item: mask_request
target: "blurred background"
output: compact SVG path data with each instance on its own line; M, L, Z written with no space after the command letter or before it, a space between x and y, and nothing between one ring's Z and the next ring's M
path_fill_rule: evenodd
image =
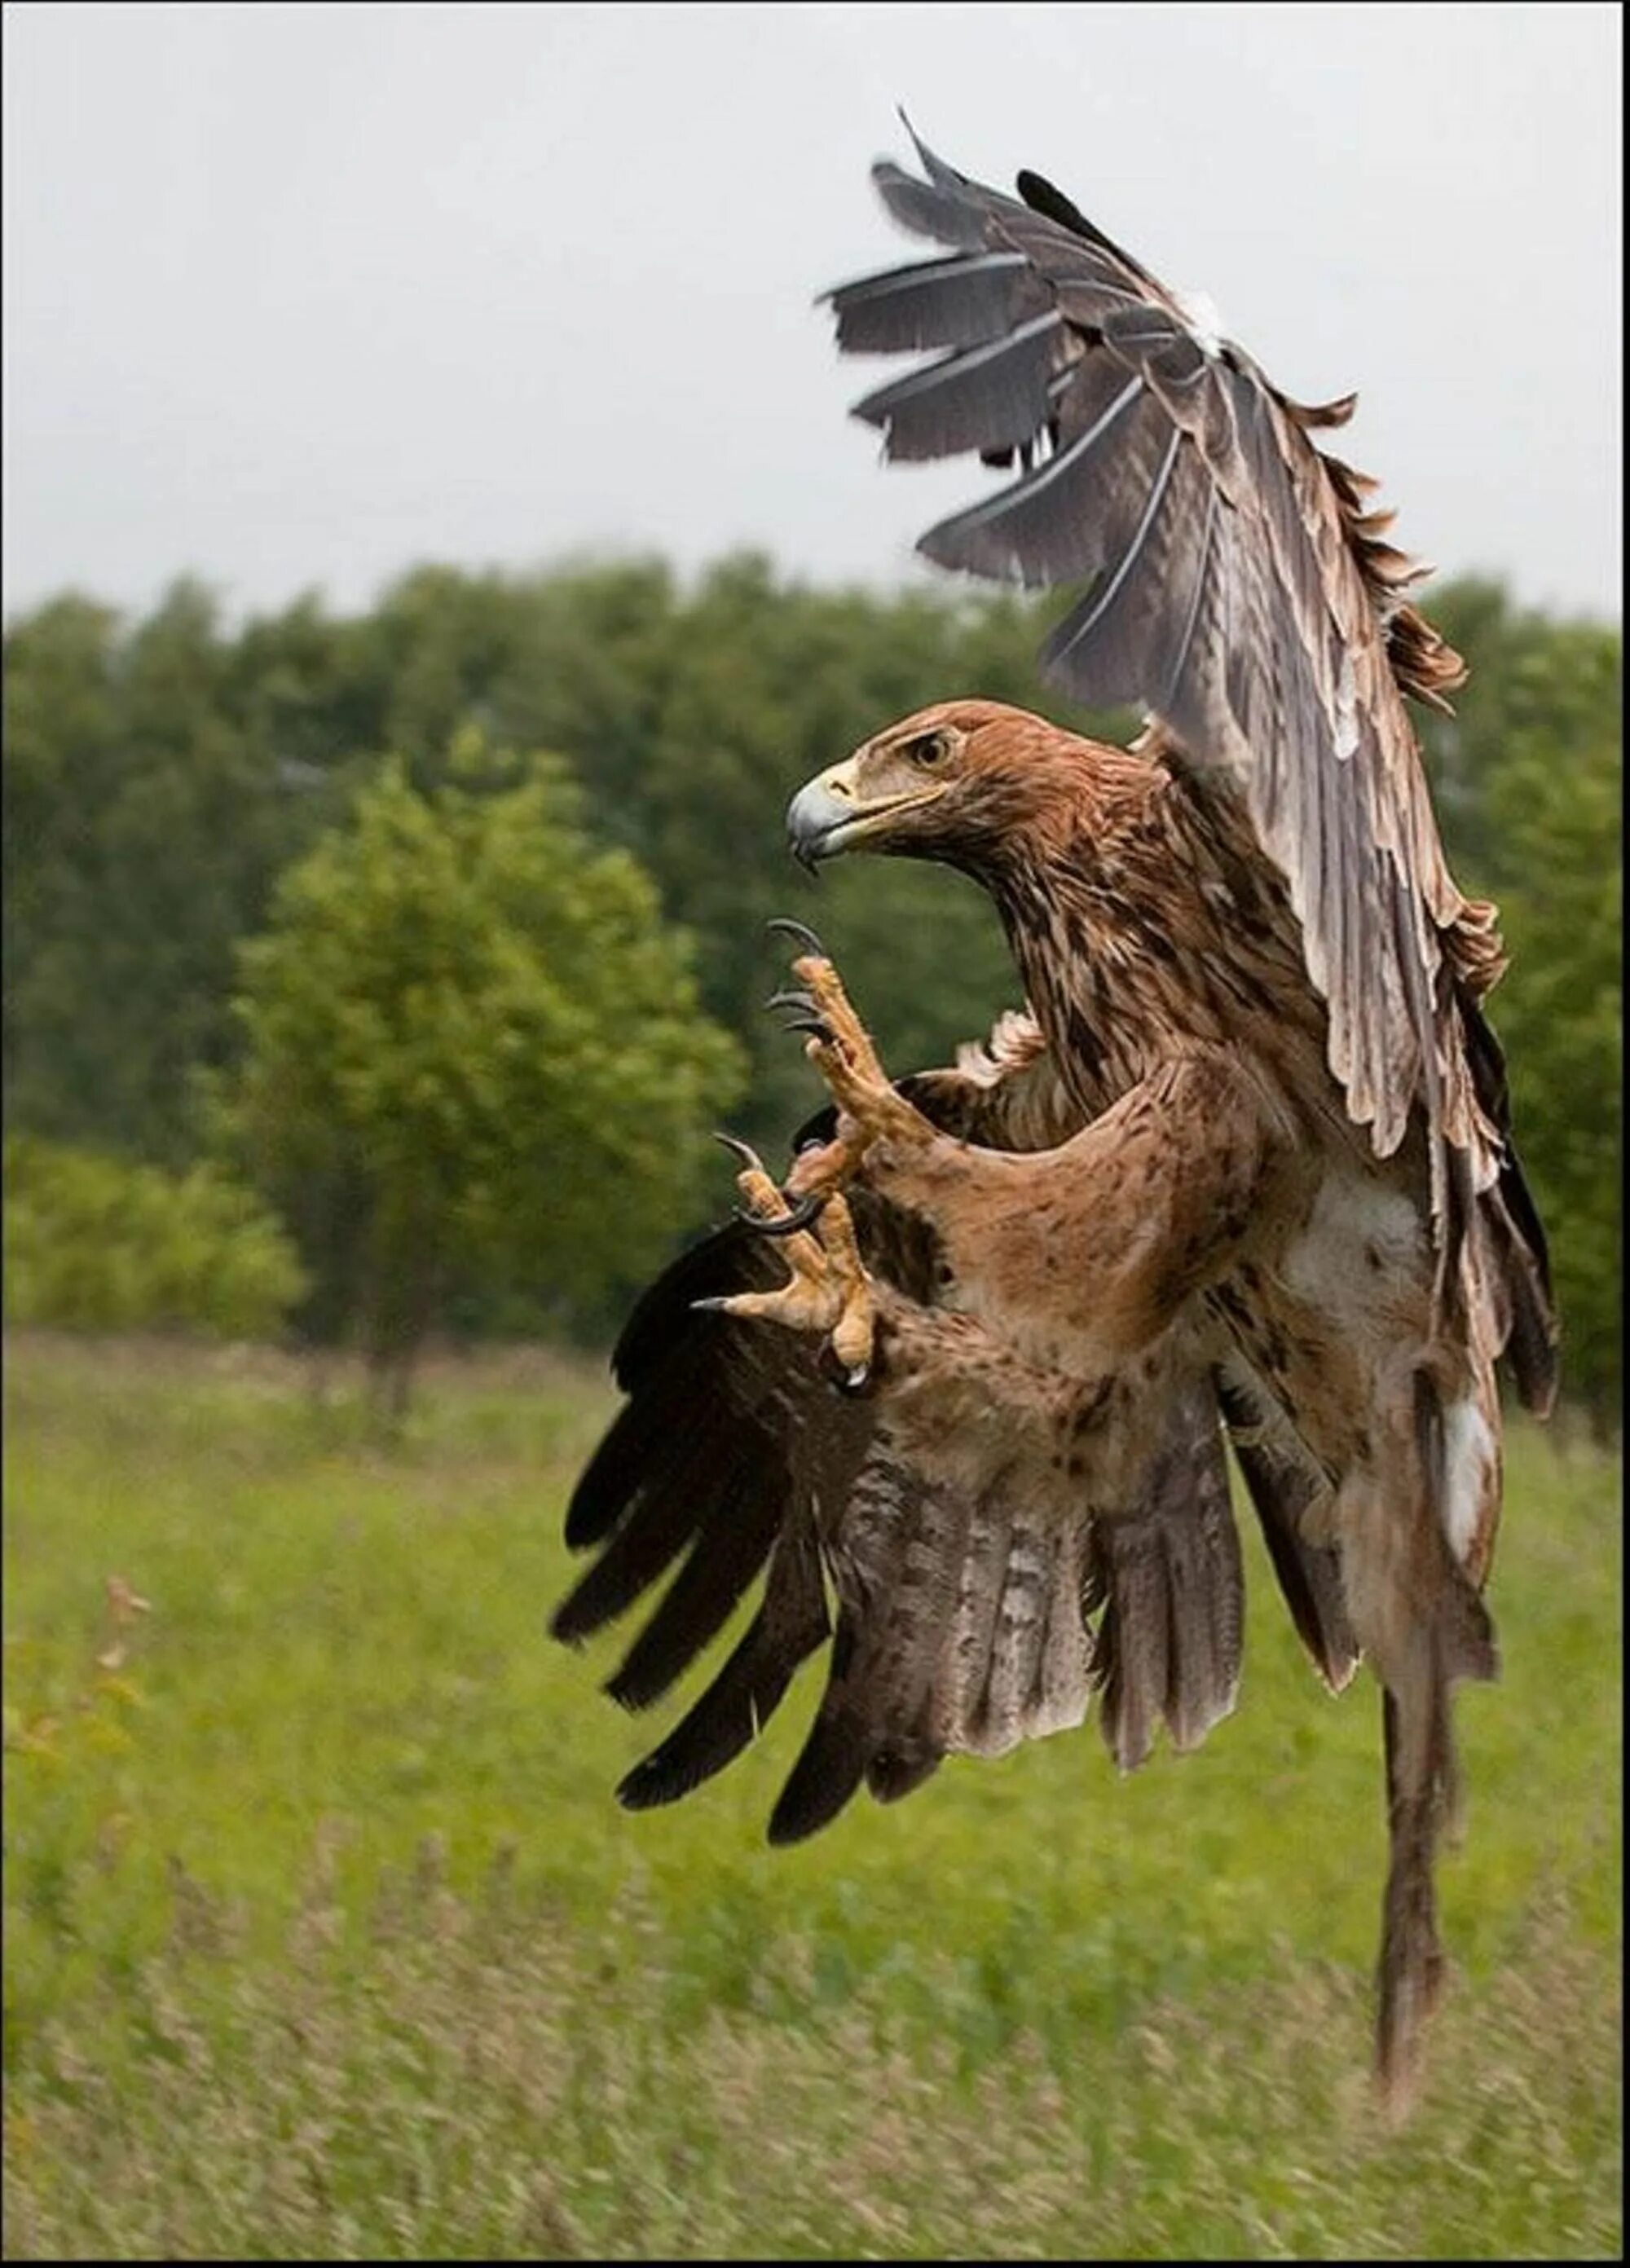
M20 2251L1612 2250L1616 2245L1616 1487L1619 1397L1620 12L1598 5L7 5L4 11L4 1314L8 1331L6 2156ZM1449 1933L1469 1970L1407 2214L1365 2118L1362 1969L1379 1892L1379 1765L1368 1702L1323 1710L1265 1595L1242 1715L1174 1783L1168 1756L1126 1788L1094 1742L946 1771L904 1812L772 1859L757 1846L797 1726L673 1817L630 1821L608 1787L651 1727L629 1727L592 1692L597 1665L544 1653L564 1490L612 1409L603 1352L638 1285L730 1196L724 1123L778 1157L819 1097L761 1008L771 914L814 920L898 1071L946 1060L1017 995L993 918L949 873L858 863L815 889L785 854L791 789L926 701L970 691L1085 719L1037 683L1030 659L1062 600L1025 600L947 580L911 545L970 490L965 464L883 473L817 294L905 257L867 178L903 107L952 164L1006 186L1021 165L1176 284L1204 292L1280 386L1309 401L1360 390L1344 452L1401 508L1396 539L1437 566L1424 607L1471 668L1454 718L1422 721L1451 861L1463 887L1497 897L1513 962L1493 1019L1510 1057L1520 1145L1553 1240L1567 1403L1545 1438L1515 1434L1500 1618L1507 1687L1472 1697L1467 1741L1477 1810ZM1100 2051L1125 2073L1109 2098L1078 2084ZM1224 2099L1228 2070L1250 2071L1257 2124Z

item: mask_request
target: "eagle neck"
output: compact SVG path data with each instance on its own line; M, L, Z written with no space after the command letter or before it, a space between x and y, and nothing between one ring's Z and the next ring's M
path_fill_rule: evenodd
M1276 909L1270 918L1261 889L1243 876L1230 845L1176 781L1168 778L1135 803L1107 814L1102 803L994 880L994 895L1035 1014L1081 1106L1096 1112L1186 1047L1258 1045L1264 1017L1287 975L1301 990L1299 958Z
M1067 861L1056 860L1014 880L999 899L1001 917L1034 1012L1077 1102L1095 1114L1147 1075L1171 1048L1171 988L1153 984L1139 960L1140 944L1125 906L1107 902Z

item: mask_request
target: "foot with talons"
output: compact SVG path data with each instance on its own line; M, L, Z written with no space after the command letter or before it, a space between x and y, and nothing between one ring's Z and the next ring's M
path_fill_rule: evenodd
M790 1204L748 1145L722 1135L719 1138L743 1161L736 1183L746 1209L738 1217L778 1240L790 1275L780 1290L697 1300L696 1307L745 1319L763 1321L829 1338L847 1388L857 1390L869 1376L875 1349L875 1316L872 1292L862 1264L849 1206L836 1189L796 1206ZM801 1224L818 1216L818 1233Z
M714 1138L738 1159L742 1169L737 1175L737 1187L746 1204L733 1209L735 1219L763 1235L775 1238L788 1237L812 1226L826 1201L821 1194L808 1195L792 1204L776 1184L750 1145L728 1133L716 1132Z
M841 1113L837 1135L830 1144L804 1152L795 1162L786 1185L788 1196L803 1198L837 1189L857 1171L869 1148L881 1140L918 1144L932 1137L927 1121L896 1092L849 998L836 968L814 933L800 924L777 920L769 926L789 934L804 948L791 966L802 990L777 991L765 1005L788 1011L787 1028L806 1033L805 1053L823 1078Z

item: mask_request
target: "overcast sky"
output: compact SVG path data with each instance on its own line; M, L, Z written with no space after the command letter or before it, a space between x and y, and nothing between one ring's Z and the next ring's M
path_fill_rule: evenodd
M912 538L983 478L976 466L880 470L874 436L844 415L876 366L837 364L817 290L911 254L874 199L869 160L905 148L896 104L953 164L1002 186L1029 164L1176 287L1205 291L1280 385L1306 400L1361 391L1344 448L1400 508L1398 539L1446 570L1497 572L1527 601L1618 615L1620 539L1619 10L1609 5L203 5L6 4L4 10L5 610L71 585L140 608L184 570L216 582L235 609L276 607L311 586L350 609L416 560L525 567L573 553L660 549L688 569L748 542L810 578L889 583L912 573Z

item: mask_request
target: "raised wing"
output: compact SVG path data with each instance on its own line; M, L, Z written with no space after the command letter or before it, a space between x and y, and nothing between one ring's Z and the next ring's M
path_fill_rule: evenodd
M1464 899L1448 873L1403 694L1435 701L1464 674L1456 656L1398 593L1420 571L1381 538L1390 516L1366 510L1373 483L1312 446L1309 431L1346 422L1352 399L1316 409L1296 405L1039 176L1021 173L1019 202L964 178L918 144L926 180L880 162L874 179L895 217L951 251L833 291L839 347L852 353L945 350L926 366L867 395L855 413L881 429L888 458L922 459L976 451L989 463L1020 463L1019 479L928 531L918 547L944 566L1033 586L1087 579L1087 593L1047 642L1043 664L1059 684L1090 704L1140 703L1192 757L1232 777L1265 849L1285 874L1302 929L1308 972L1330 1006L1330 1065L1379 1156L1395 1152L1418 1105L1430 1130L1435 1210L1446 1252L1505 1154L1468 1064L1462 997L1480 999L1503 965L1492 908Z

